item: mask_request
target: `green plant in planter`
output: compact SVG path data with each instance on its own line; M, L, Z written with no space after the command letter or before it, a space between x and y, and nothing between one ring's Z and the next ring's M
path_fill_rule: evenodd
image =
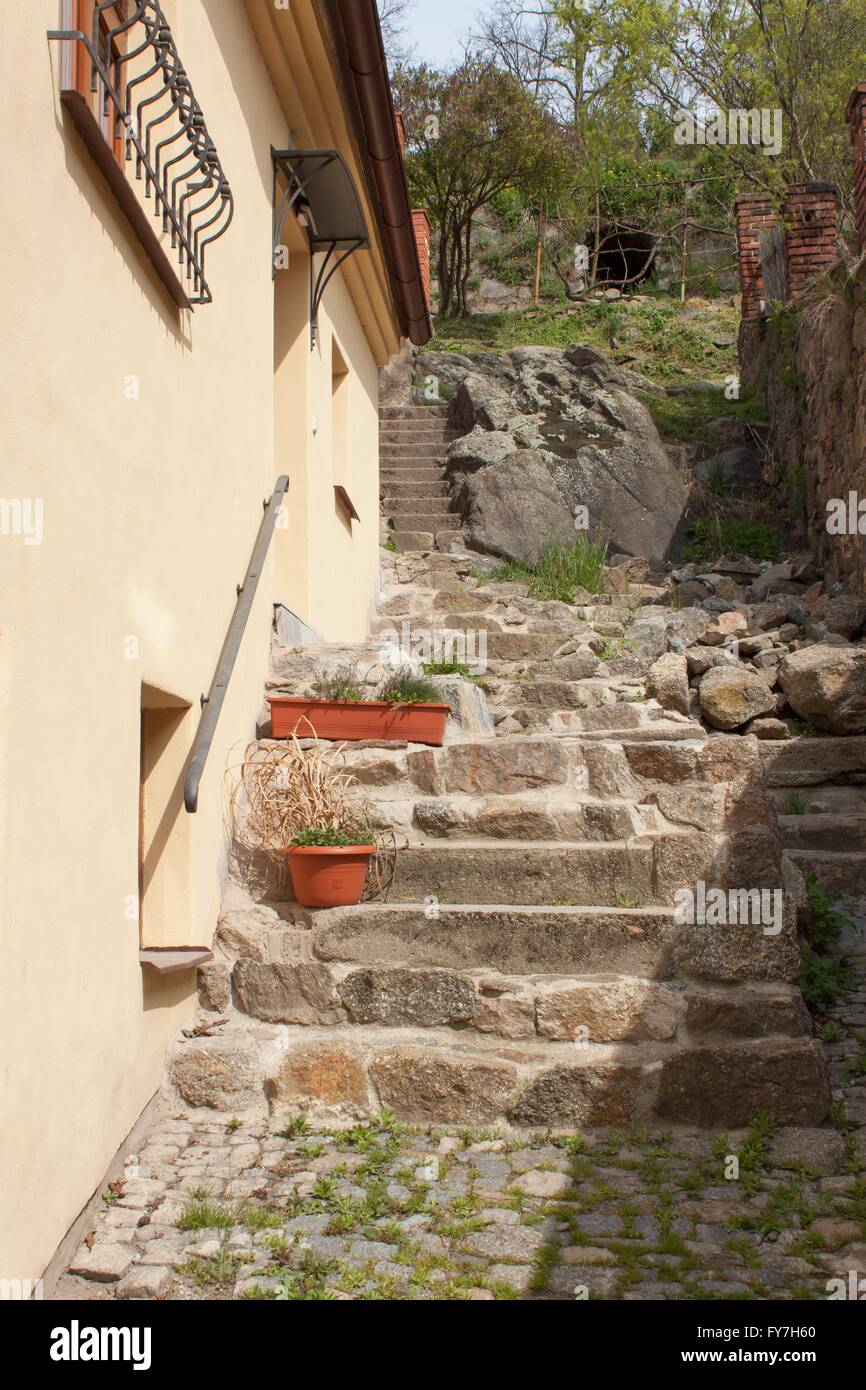
M355 703L364 702L365 696L362 688L363 681L356 665L347 665L339 668L331 676L320 676L313 687L317 699Z
M395 672L386 678L378 693L378 699L385 702L408 705L435 703L444 703L440 698L440 693L434 684L423 676L416 675L406 668Z
M306 828L293 837L291 843L293 847L316 847L347 848L358 845L371 843L369 832L362 830L350 833L341 828L333 827L314 826Z

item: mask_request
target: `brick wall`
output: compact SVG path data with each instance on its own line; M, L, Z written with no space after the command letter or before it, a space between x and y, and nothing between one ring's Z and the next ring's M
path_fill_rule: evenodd
M743 194L735 199L735 212L738 260L741 294L742 318L749 319L759 316L765 308L765 292L761 267L759 239L760 233L778 224L779 216L769 196Z
M425 297L428 309L431 305L430 239L431 226L428 215L424 209L413 209L412 217ZM406 131L402 113L398 111L395 115L396 127L401 154L405 159L406 139Z
M430 223L426 210L416 208L413 212L413 221L426 302L429 309L431 303L430 241Z
M785 199L783 215L785 234L788 297L792 300L798 299L809 281L827 271L837 261L838 198L834 184L813 182L790 185Z

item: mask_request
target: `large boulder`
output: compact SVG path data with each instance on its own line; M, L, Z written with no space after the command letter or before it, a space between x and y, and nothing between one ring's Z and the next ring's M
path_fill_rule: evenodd
M866 732L866 648L853 646L836 646L822 643L803 648L788 655L779 666L779 682L792 709L823 732L842 735Z
M866 601L853 595L841 595L827 599L825 604L817 603L813 609L813 617L824 624L828 632L840 635L847 639L855 638L861 633L866 622Z
M701 712L708 723L719 730L729 730L741 727L750 720L775 710L775 698L764 680L754 672L743 666L713 666L701 678L699 693Z
M570 540L583 525L607 538L614 552L659 561L669 554L680 529L687 498L683 483L628 375L595 350L576 344L565 351L547 348L518 348L496 360L475 355L459 383L453 410L454 421L465 433L449 449L448 477L467 541L472 548L514 559L533 559L546 540Z
M570 541L575 539L574 518L543 454L537 451L516 449L512 439L510 452L496 463L484 466L480 456L467 460L465 452L460 455L457 471L451 473L452 497L462 517L462 526L467 543L486 552L512 559L534 559L543 543L550 540ZM496 435L496 440L510 440L510 436Z

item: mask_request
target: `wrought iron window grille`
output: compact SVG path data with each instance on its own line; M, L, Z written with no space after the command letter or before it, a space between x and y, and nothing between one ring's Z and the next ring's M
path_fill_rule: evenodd
M327 286L340 267L357 251L370 246L366 224L358 195L350 173L341 155L335 150L275 150L272 146L274 229L272 259L272 275L277 275L277 263L283 248L282 238L287 218L293 211L304 228L310 245L310 313L311 351L317 343L319 310ZM285 187L278 198L280 174L285 179ZM316 269L315 255L322 252L322 260Z
M61 95L67 105L83 96L73 79L75 50L86 52L90 61L90 89L100 113L106 147L119 149L124 166L134 159L136 181L144 180L145 198L153 197L155 218L161 215L163 232L177 252L180 272L189 284L182 292L184 305L212 303L213 298L205 273L206 248L225 234L233 219L235 201L159 0L100 0L94 6L92 32L71 28L48 31L48 40L65 42L62 64ZM75 10L67 2L63 17L74 21Z

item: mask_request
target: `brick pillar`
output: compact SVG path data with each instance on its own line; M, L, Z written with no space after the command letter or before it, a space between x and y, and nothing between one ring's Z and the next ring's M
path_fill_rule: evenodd
M431 303L430 248L430 223L426 211L422 209L415 209L412 214L415 236L418 252L426 303L429 309Z
M738 263L741 293L742 318L747 319L759 317L765 307L765 294L760 256L759 233L777 224L778 216L770 198L764 195L743 194L737 197L734 204L736 224Z
M401 156L405 157L406 136L405 125L401 111L395 111L395 120L397 135Z
M808 282L824 272L838 260L837 239L838 209L838 194L834 184L814 182L790 185L784 204L784 216L787 278L789 297L793 301L799 298Z

